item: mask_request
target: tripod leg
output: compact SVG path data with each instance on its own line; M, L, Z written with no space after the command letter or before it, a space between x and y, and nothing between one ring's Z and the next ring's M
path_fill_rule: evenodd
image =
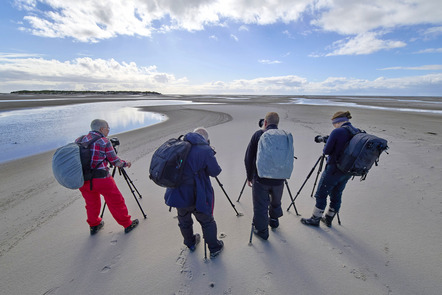
M129 177L125 171L124 168L120 168L120 173L124 175L123 176L131 191L138 205L138 206L146 220L147 216L144 211L139 202L135 194L135 191L132 189L131 182L133 186L133 184ZM141 199L141 194L140 197Z
M312 191L311 196L312 198L313 196L317 182L317 181L322 170L323 164L325 157L324 153L323 155L321 155L320 159L320 163L319 167L315 181Z
M287 180L285 180L285 184L287 189L292 202L290 206L289 205L289 209L292 204L295 210L296 214L297 215L299 216L299 214L296 207L294 203L295 201L295 199L293 199L289 186Z
M104 213L106 206L106 202L104 202L103 208L101 213L100 218L103 218Z
M237 201L238 203L240 199L245 187L247 182L247 177L243 185L238 198Z
M134 184L126 172L122 167L120 170L123 175L125 179L128 184L128 185L134 195L135 190L137 193L139 198L142 198L141 194L139 192ZM133 191L132 189L133 187Z
M252 245L252 241L253 233L254 225L252 221L251 231L250 234L249 245Z
M242 213L238 213L238 212L235 207L235 205L234 205L229 197L223 187L223 184L219 181L218 177L215 177L215 178L225 195L229 201L235 212L236 212L237 216L243 216L243 214Z
M290 205L287 209L288 212L293 204L294 207L294 202L298 196L308 180L310 178L319 162L321 161L322 156L320 156L311 170L307 176L304 182L298 191L295 197Z
M335 214L337 214L338 224L341 225L341 222L339 213L339 212Z

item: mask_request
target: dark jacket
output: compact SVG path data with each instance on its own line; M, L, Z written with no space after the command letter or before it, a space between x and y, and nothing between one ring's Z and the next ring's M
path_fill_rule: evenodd
M261 129L254 133L251 139L247 148L244 161L246 170L247 180L250 181L255 180L262 184L267 185L280 185L284 183L284 179L278 179L260 178L257 173L256 162L257 151L258 147L258 143L260 138L265 131ZM266 130L273 129L278 129L277 125L272 124L267 126Z
M208 142L200 134L191 132L185 135L184 139L190 142L192 146L185 164L183 172L183 183L177 188L167 188L165 195L165 203L169 206L179 208L184 208L196 205L196 210L208 215L213 215L214 199L214 195L209 176L216 177L221 173L221 167L219 166L215 157L215 152L210 146Z
M352 126L350 122L345 122L341 127L334 129L330 134L329 138L328 138L323 150L323 153L328 156L327 164L336 164L337 159L344 149L346 145L352 137L351 133L347 129L342 126L347 126L356 129L356 128Z

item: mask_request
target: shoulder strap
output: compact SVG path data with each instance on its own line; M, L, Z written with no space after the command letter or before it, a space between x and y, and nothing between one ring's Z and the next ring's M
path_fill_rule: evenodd
M343 125L345 126L340 126L345 129L350 133L352 137L357 134L360 133L365 133L365 131L361 130L350 125Z

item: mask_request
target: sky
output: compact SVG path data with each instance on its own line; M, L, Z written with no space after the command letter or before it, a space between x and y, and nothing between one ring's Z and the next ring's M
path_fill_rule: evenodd
M180 0L1 0L0 5L0 93L22 90L121 90L154 91L166 94L339 95L381 95L442 96L442 0Z

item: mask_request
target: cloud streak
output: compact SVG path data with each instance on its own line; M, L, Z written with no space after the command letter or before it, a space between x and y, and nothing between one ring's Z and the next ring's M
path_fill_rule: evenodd
M35 90L45 88L67 90L125 90L156 91L164 93L190 93L230 93L291 94L375 94L392 92L396 95L398 90L405 93L418 88L426 89L429 91L421 95L429 95L442 92L442 73L400 78L388 78L380 77L374 80L354 79L339 77L329 77L322 81L310 81L306 78L294 75L279 76L250 79L239 79L231 81L218 81L197 85L193 84L185 77L178 78L171 74L158 71L156 66L144 67L138 66L134 63L119 62L113 59L105 60L101 59L79 58L69 61L50 60L35 56L0 54L0 79L3 81L0 92L8 92L20 89ZM431 69L442 70L442 65L424 66L421 69Z

